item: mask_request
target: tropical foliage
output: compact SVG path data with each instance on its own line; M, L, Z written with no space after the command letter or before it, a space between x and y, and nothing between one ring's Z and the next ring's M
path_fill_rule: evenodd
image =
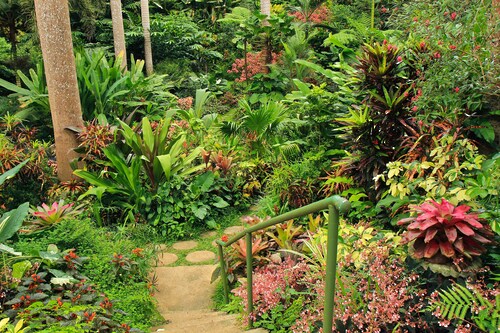
M128 63L126 67L113 52L112 18L105 1L69 1L76 76L85 126L64 125L64 134L72 133L78 157L62 165L55 156L53 123L47 82L51 69L43 64L31 1L11 0L0 3L0 326L0 331L146 332L159 322L152 295L156 286L151 274L156 249L175 240L193 238L210 230L225 243L231 238L222 231L228 225L250 226L335 194L349 199L352 209L340 220L333 332L494 332L498 331L500 240L499 70L498 43L500 32L499 1L363 0L273 0L270 14L260 12L259 2L218 0L176 1L121 1ZM328 213L321 212L254 232L251 245L241 238L230 245L223 258L232 293L229 304L216 307L242 314L243 321L273 332L314 332L322 330L328 234ZM247 314L246 255L253 255L254 312ZM155 73L145 69L147 27L149 23ZM60 183L55 175L65 167L75 178ZM148 24L142 14L146 8L151 14ZM220 266L212 277L222 276Z

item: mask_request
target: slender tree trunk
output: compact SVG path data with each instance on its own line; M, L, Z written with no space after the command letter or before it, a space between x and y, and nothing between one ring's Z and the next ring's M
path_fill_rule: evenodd
M264 36L264 43L265 65L266 72L270 71L268 66L272 63L272 50L271 37L267 32ZM271 1L269 0L261 0L260 4L260 8L261 14L266 15L268 19L270 16L271 5ZM265 26L269 26L270 25L267 19L266 19L261 23Z
M150 29L149 6L149 0L141 0L141 12L142 24L144 32L144 46L145 58L146 72L149 77L153 72L152 48L151 43Z
M110 0L111 15L112 19L113 33L114 49L116 58L121 57L122 61L121 67L127 69L127 59L125 39L123 21L121 0Z
M266 15L269 19L270 15L271 5L271 1L269 0L261 0L260 5L260 10L261 14ZM266 20L267 24L269 24Z
M73 49L68 4L67 0L34 0L36 19L44 64L48 90L55 141L58 177L62 181L68 181L74 176L69 163L79 156L74 150L78 145L77 138L72 130L76 128L83 128L82 116Z

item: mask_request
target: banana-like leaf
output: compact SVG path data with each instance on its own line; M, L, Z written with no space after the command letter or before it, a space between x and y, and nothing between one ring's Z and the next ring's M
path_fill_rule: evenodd
M3 242L11 237L18 231L22 224L28 213L29 207L29 203L27 202L21 205L17 208L8 212L4 213L0 220L0 242Z
M13 168L0 175L0 185L1 185L7 180L13 177L19 172L22 167L28 163L29 159L22 162Z

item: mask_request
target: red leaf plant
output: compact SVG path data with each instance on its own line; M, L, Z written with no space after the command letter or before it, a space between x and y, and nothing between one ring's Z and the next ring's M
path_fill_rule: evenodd
M482 222L476 213L467 213L471 208L466 205L455 206L443 198L440 203L433 200L428 201L418 206L410 206L417 216L403 219L398 222L399 225L409 224L403 238L403 243L408 243L414 241L413 246L414 250L413 257L425 260L429 262L441 264L453 262L457 263L467 259L471 260L485 252L484 244L488 244L492 242L493 234L488 225L482 223Z

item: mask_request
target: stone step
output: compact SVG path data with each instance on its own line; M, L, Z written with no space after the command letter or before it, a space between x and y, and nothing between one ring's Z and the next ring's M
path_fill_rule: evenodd
M200 332L207 333L239 333L243 332L258 333L267 333L267 331L261 329L257 329L246 331L237 325L237 315L229 315L225 313L206 310L196 310L194 311L174 311L166 313L166 319L170 322L167 324L153 329L152 332L179 333L196 333Z
M167 326L171 328L184 327L195 325L200 325L211 324L228 321L235 323L238 315L229 315L221 312L217 312L208 310L197 310L193 311L174 311L165 313L165 318L168 322Z

